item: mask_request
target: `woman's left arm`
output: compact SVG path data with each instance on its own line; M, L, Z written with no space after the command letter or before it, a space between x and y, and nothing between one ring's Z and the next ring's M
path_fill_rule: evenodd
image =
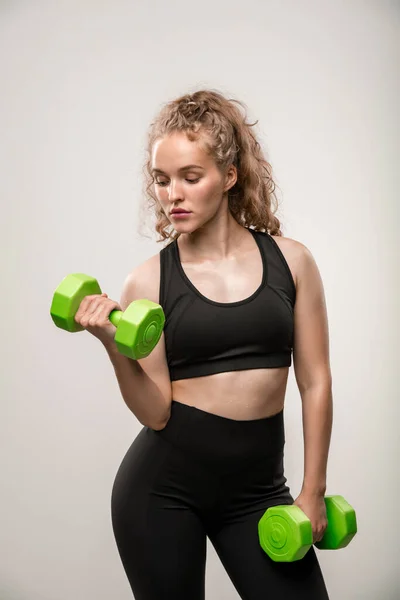
M327 526L324 499L327 480L327 466L333 417L332 380L329 356L329 336L327 312L323 284L318 267L310 251L303 244L299 244L296 265L296 299L294 313L294 333L293 362L296 379L302 402L303 435L304 443L304 476L302 490L295 503L300 506L310 519L312 524L314 541L320 541Z

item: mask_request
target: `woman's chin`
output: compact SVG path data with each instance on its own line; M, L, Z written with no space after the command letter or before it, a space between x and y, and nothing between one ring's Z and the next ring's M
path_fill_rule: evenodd
M194 231L197 227L193 222L193 221L189 222L189 220L184 221L186 220L182 219L180 222L177 218L176 220L172 221L172 225L176 229L174 230L187 232Z

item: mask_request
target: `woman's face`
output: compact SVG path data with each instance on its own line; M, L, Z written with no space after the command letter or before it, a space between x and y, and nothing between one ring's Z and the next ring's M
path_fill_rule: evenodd
M184 132L174 132L163 138L156 141L152 150L152 170L155 180L154 185L155 195L166 215L176 230L189 233L202 226L215 216L222 203L223 195L236 181L236 169L232 165L227 171L225 175L219 170L214 160L202 147L199 141L190 141ZM180 217L170 213L174 209L182 209L190 213Z

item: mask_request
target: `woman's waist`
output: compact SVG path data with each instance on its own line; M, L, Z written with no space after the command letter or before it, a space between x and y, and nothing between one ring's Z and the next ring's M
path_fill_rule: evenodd
M216 415L240 421L267 418L273 416L283 410L288 377L288 367L270 369L253 369L238 371L231 371L205 376L172 381L172 397L176 401Z
M273 469L275 462L279 466L282 460L285 440L283 410L272 416L259 419L238 420L214 414L195 407L177 401L173 399L171 405L171 416L164 429L152 432L158 437L171 444L181 453L203 463L207 467L229 472L241 469L264 460L268 461Z

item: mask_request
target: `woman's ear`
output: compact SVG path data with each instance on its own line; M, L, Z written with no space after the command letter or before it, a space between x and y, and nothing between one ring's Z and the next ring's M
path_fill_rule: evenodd
M237 180L237 171L236 167L232 164L227 168L225 175L225 181L224 192L228 191L228 190L234 186Z

